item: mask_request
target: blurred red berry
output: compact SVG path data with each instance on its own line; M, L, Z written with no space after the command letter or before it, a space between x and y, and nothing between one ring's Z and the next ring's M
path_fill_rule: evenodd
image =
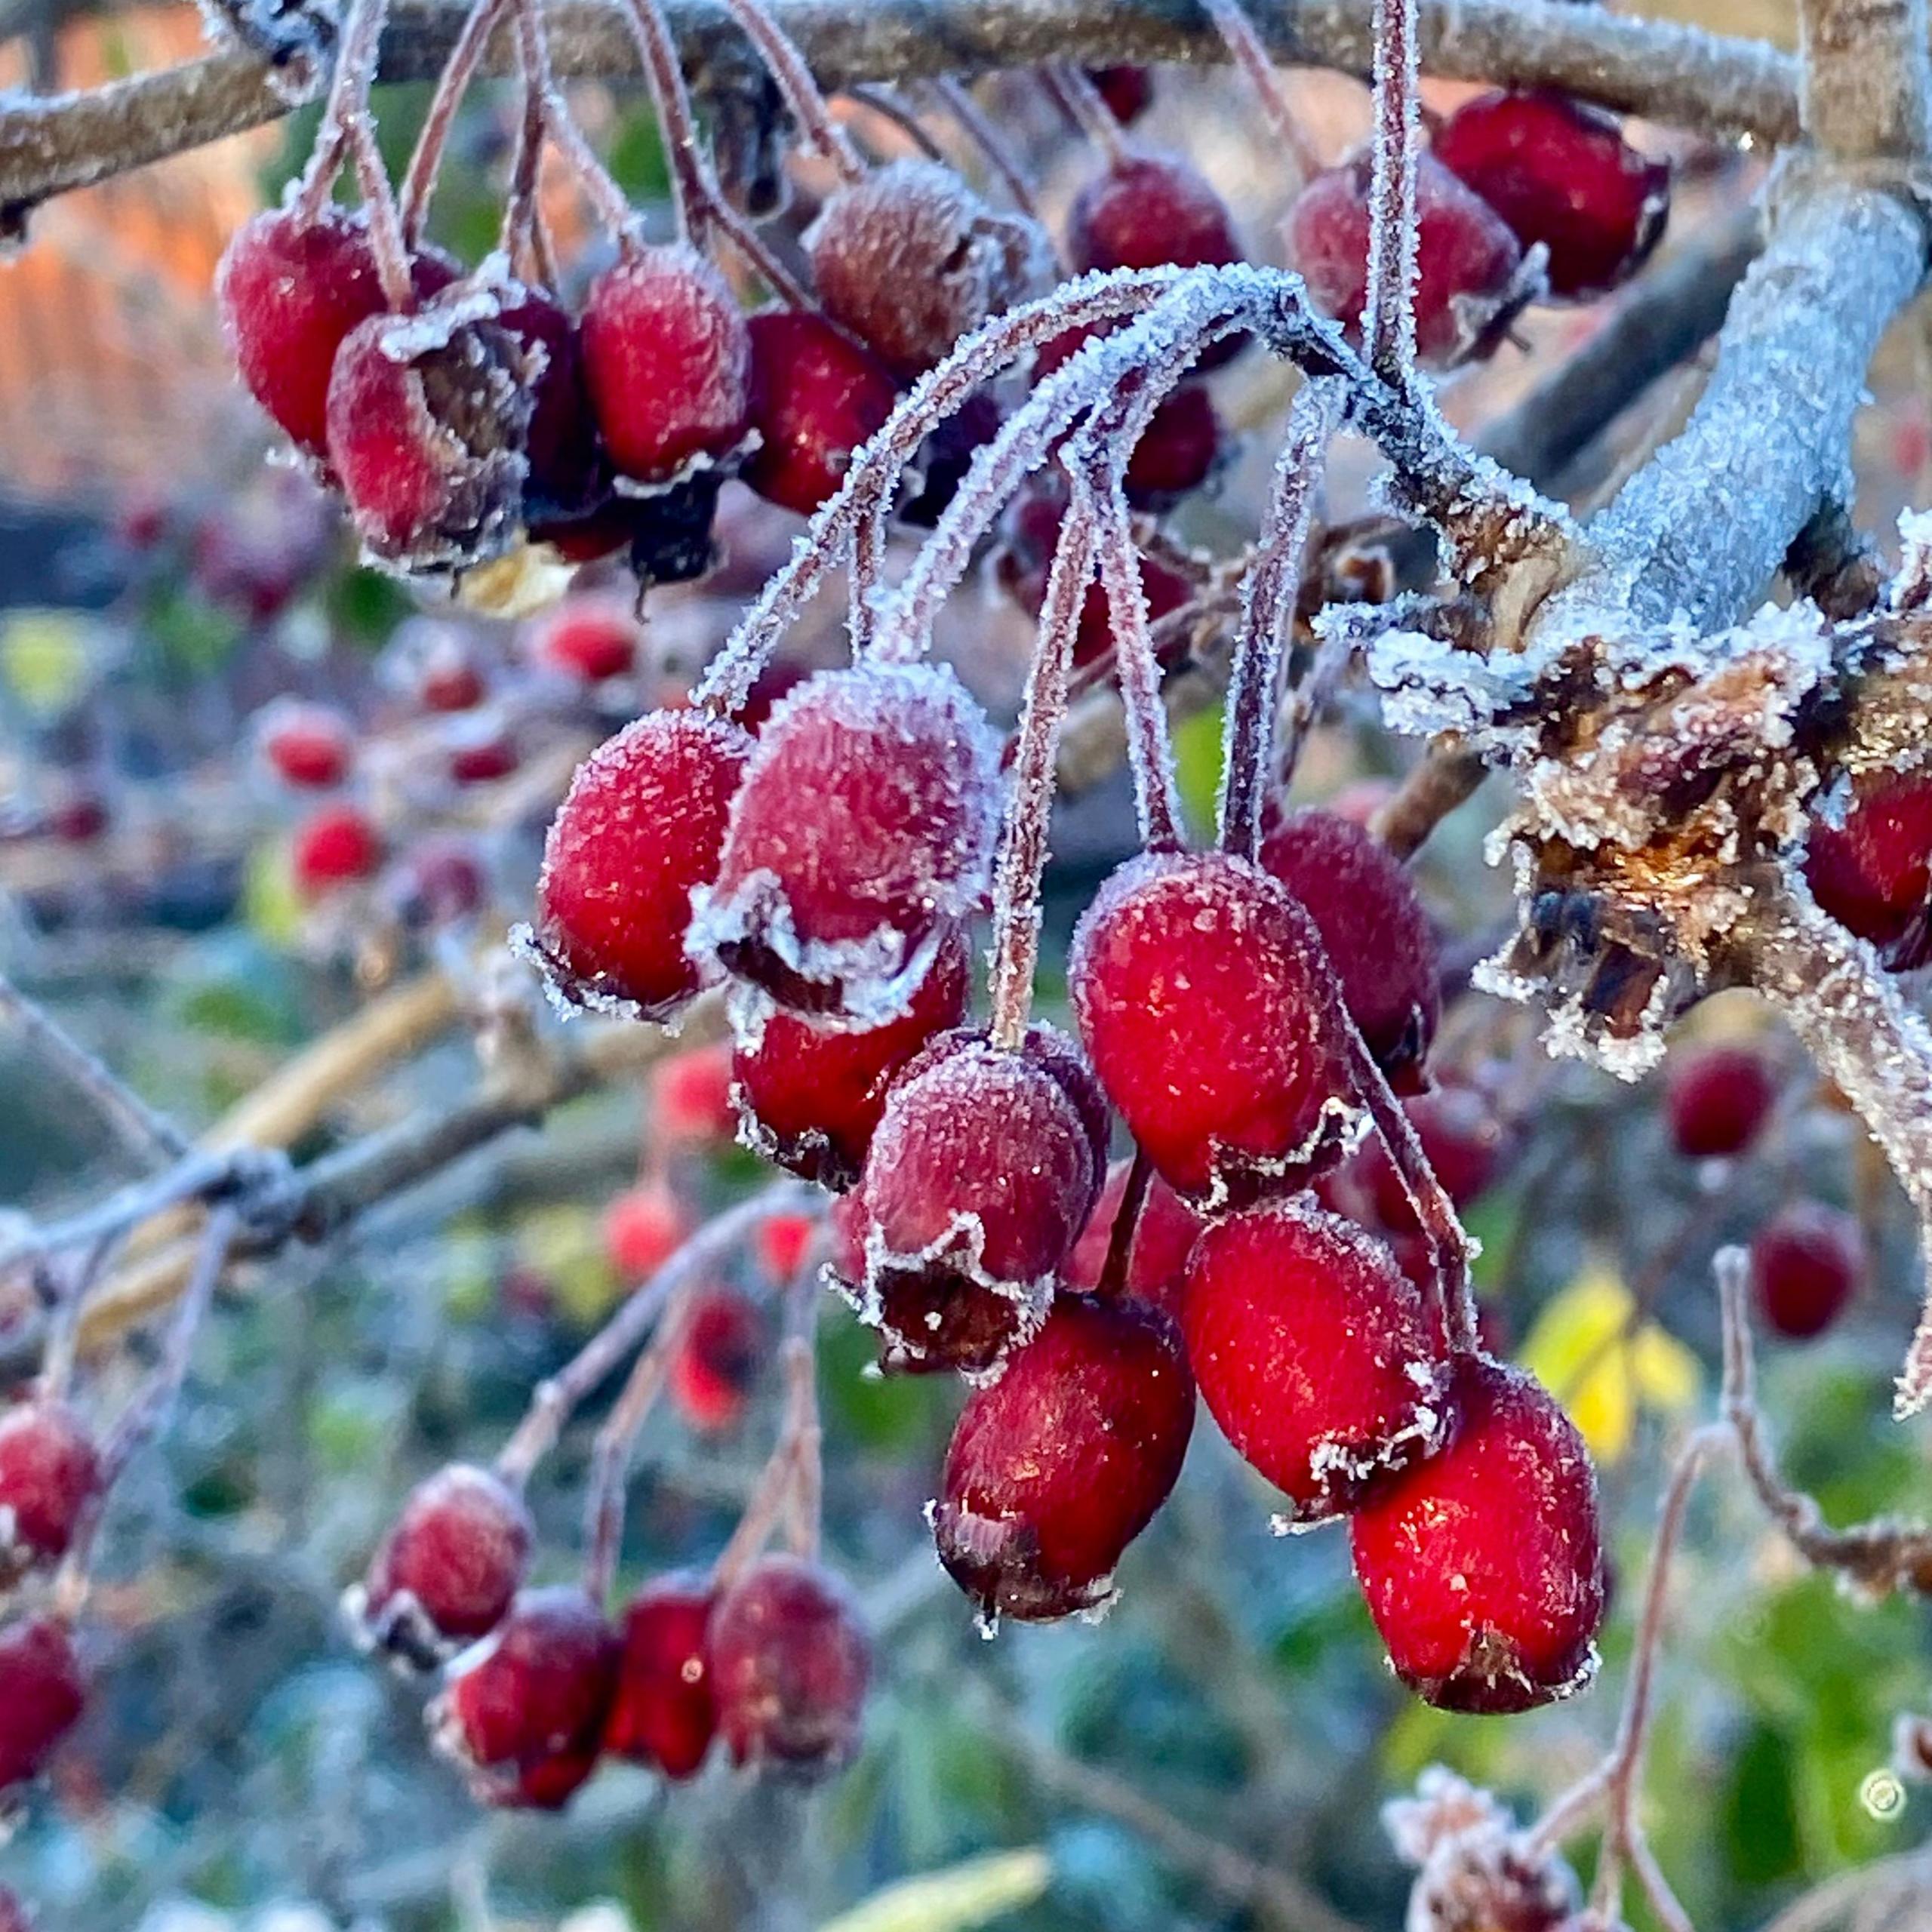
M458 737L450 747L448 768L451 783L461 786L496 783L518 771L521 760L515 739L502 729L492 726Z
M66 1401L52 1397L29 1397L0 1412L0 1584L66 1554L84 1517L100 1494L103 1475L99 1454L87 1426Z
M340 784L347 775L355 753L355 740L348 718L334 706L283 699L264 709L256 721L257 738L262 755L284 783L298 789L325 789Z
M624 1612L621 1628L623 1648L615 1697L605 1730L605 1748L612 1754L654 1767L672 1779L686 1779L698 1771L708 1753L717 1725L708 1636L715 1599L708 1579L676 1574L647 1584Z
M1861 1285L1866 1271L1866 1249L1857 1223L1851 1217L1820 1202L1800 1200L1785 1207L1761 1227L1749 1246L1751 1276L1759 1315L1774 1332L1789 1340L1810 1339L1832 1327Z
M318 900L335 889L373 876L380 867L383 855L383 838L366 814L356 806L344 804L321 807L310 814L296 829L291 854L295 888L305 900Z
M745 1297L734 1289L719 1286L698 1294L687 1314L672 1359L669 1380L672 1395L685 1420L700 1432L718 1432L733 1427L742 1415L764 1349L758 1312Z
M609 596L587 595L568 599L536 622L531 637L530 653L536 660L587 685L629 674L635 668L641 641L641 629L632 608L624 601Z
M761 1223L755 1243L759 1266L766 1278L774 1284L783 1285L794 1280L803 1265L817 1232L817 1222L811 1217L802 1214L773 1214Z
M17 1618L0 1628L0 1709L7 1714L0 1727L0 1793L6 1792L38 1776L82 1714L86 1700L85 1685L71 1634L65 1623L48 1614Z
M1770 1069L1760 1054L1749 1048L1718 1045L1690 1051L1678 1058L1671 1069L1665 1095L1665 1110L1672 1138L1679 1152L1690 1158L1726 1157L1744 1153L1755 1142L1771 1116L1778 1091Z
M672 1189L661 1183L642 1182L614 1198L605 1210L602 1224L605 1250L613 1269L627 1281L642 1281L657 1272L681 1246L691 1232L691 1217Z
M732 1048L728 1042L716 1041L682 1050L665 1058L653 1069L650 1080L650 1117L654 1132L675 1141L700 1143L729 1141L735 1136L737 1117L732 1097Z

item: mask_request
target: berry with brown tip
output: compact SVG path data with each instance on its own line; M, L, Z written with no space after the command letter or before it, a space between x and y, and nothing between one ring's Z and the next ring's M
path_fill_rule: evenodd
M956 928L945 937L933 964L898 1017L871 1029L836 1030L780 1012L764 1017L753 1039L739 1041L732 1056L732 1091L746 1144L789 1171L836 1191L850 1186L858 1177L895 1076L937 1033L958 1025L965 1015L970 990L968 949L964 933Z
M355 748L348 718L334 706L284 698L265 708L255 721L257 741L261 755L285 784L301 789L327 789L341 783L349 772Z
M1770 1070L1761 1056L1747 1047L1716 1045L1685 1054L1672 1067L1665 1094L1665 1112L1672 1140L1680 1154L1697 1159L1734 1156L1746 1151L1762 1131L1776 1104L1778 1090Z
M1853 799L1839 826L1814 817L1808 832L1804 868L1807 881L1820 906L1850 931L1876 946L1884 963L1897 970L1910 970L1932 958L1932 776L1915 773L1873 785Z
M752 740L736 725L694 709L647 713L608 741L579 768L548 835L532 940L558 995L577 1004L623 1006L655 1020L669 1018L702 988L706 976L685 951L693 891L715 876L730 812L750 755Z
M672 1363L669 1380L672 1394L685 1420L701 1432L719 1432L734 1426L742 1414L764 1349L758 1312L742 1294L721 1286L697 1295L685 1318Z
M1525 251L1540 242L1547 249L1549 291L1565 300L1586 300L1617 287L1642 266L1663 232L1669 207L1670 170L1632 148L1614 117L1554 88L1499 91L1466 102L1435 130L1430 144L1433 155L1498 213Z
M497 1626L508 1611L527 1571L535 1533L522 1499L493 1472L472 1465L451 1463L414 1488L373 1559L364 1581L346 1594L345 1608L361 1638L420 1669L428 1669Z
M1135 1227L1120 1291L1124 1296L1177 1314L1185 1291L1188 1259L1208 1223L1157 1174L1151 1176ZM1089 1220L1063 1271L1066 1286L1075 1290L1094 1290L1100 1285L1132 1164L1124 1160L1115 1164Z
M1439 960L1435 932L1407 870L1363 827L1334 813L1310 808L1281 815L1266 830L1260 854L1262 866L1288 887L1315 923L1348 1008L1371 1052L1398 1091L1416 1084L1440 1017Z
M629 674L635 667L641 638L640 626L632 610L623 601L608 596L588 595L569 598L539 620L530 641L531 656L537 662L579 683L590 686Z
M655 1767L672 1779L687 1779L701 1768L718 1727L709 1638L715 1595L709 1580L681 1573L657 1579L641 1589L624 1612L617 1689L605 1731L605 1748L614 1755Z
M808 516L840 488L857 451L882 426L898 401L898 386L884 366L820 316L783 309L754 315L749 324L752 346L751 423L761 441L742 471L743 481L768 500Z
M462 1767L478 1801L499 1807L560 1808L594 1770L617 1688L622 1644L602 1614L580 1589L565 1586L524 1590L491 1636L460 1660L443 1694L429 1706L429 1720L437 1746Z
M829 197L803 238L816 290L828 316L867 343L892 373L909 380L940 360L960 339L1029 293L1041 279L1049 256L1044 237L1031 220L990 208L952 169L928 159L894 161Z
M0 1629L0 1709L7 1714L0 1729L0 1792L6 1792L38 1776L82 1715L86 1700L85 1684L70 1631L66 1624L50 1615L16 1619Z
M585 383L611 462L621 475L651 485L669 481L690 465L726 459L741 445L749 423L750 340L744 318L719 271L696 251L682 244L633 250L596 279L586 294L580 327Z
M1491 352L1531 291L1519 285L1521 248L1500 216L1426 150L1419 158L1417 181L1418 251L1414 310L1418 359L1426 366L1442 369ZM1352 337L1359 331L1367 288L1371 161L1365 151L1319 173L1304 186L1288 211L1283 230L1288 263L1303 276L1315 306L1342 323Z
M1750 1272L1756 1305L1763 1319L1777 1334L1792 1340L1811 1339L1831 1327L1857 1291L1866 1273L1866 1247L1857 1223L1850 1216L1820 1202L1801 1200L1783 1208L1760 1228L1750 1244Z
M759 989L768 1001L800 1012L841 1014L854 1025L881 1025L901 1015L956 920L976 907L987 890L998 823L998 747L983 713L950 671L932 665L873 663L817 674L779 702L758 737L734 803L715 883L697 892L690 952Z
M709 1637L719 1730L735 1761L811 1776L838 1768L857 1753L871 1662L869 1639L841 1584L820 1567L789 1555L767 1555L752 1565L721 1597L714 1612Z
M54 1560L67 1552L82 1520L100 1492L103 1475L98 1451L85 1423L66 1403L56 1397L32 1397L0 1412L0 1584Z
M344 804L322 807L309 815L295 830L291 850L292 873L297 891L306 900L316 900L341 888L374 876L382 863L385 848L380 834L367 814L355 805Z
M1136 1303L1060 1295L1038 1334L1009 1358L1001 1377L971 1393L955 1427L931 1519L941 1562L986 1617L1044 1621L1097 1607L1113 1595L1112 1574L1123 1552L1164 1503L1180 1472L1194 1418L1194 1386L1179 1331L1164 1313Z
M1232 1446L1289 1499L1288 1519L1306 1525L1354 1509L1375 1482L1421 1460L1441 1444L1448 1419L1435 1332L1420 1297L1387 1248L1346 1220L1296 1204L1269 1204L1214 1223L1201 1236L1189 1263L1181 1320L1203 1399Z
M1149 854L1123 865L1101 888L1076 929L1068 969L1072 1002L1092 1068L1136 1140L1180 1195L1211 1213L1300 1187L1341 1156L1355 1107L1345 1072L1341 998L1310 918L1280 881L1245 861L1225 854Z
M1459 1360L1449 1388L1452 1438L1435 1455L1380 1484L1352 1517L1352 1539L1356 1574L1396 1674L1423 1699L1445 1709L1492 1714L1521 1712L1573 1694L1591 1680L1598 1662L1595 1640L1605 1604L1601 1531L1595 1475L1581 1437L1551 1395L1523 1373L1478 1355Z

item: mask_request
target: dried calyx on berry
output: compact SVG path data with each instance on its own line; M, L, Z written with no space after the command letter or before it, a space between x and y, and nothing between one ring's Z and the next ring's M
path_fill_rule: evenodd
M1299 1204L1269 1204L1212 1224L1201 1237L1189 1263L1181 1319L1203 1399L1232 1447L1287 1497L1287 1524L1309 1526L1354 1509L1378 1481L1422 1460L1440 1447L1447 1431L1447 1370L1437 1355L1438 1334L1420 1295L1387 1247L1344 1219Z
M1399 1857L1418 1869L1404 1923L1410 1932L1578 1932L1580 1893L1575 1875L1557 1852L1534 1833L1518 1829L1512 1817L1491 1795L1438 1765L1423 1772L1414 1798L1392 1801L1383 1808L1383 1823Z
M999 799L998 746L983 712L950 671L931 665L872 663L817 674L779 701L759 735L734 802L715 881L696 892L688 946L693 960L728 971L747 990L740 1007L740 1035L755 1039L758 1015L774 1004L863 1026L881 1026L903 1015L955 923L978 905L989 887Z
M941 1562L987 1620L1046 1620L1103 1607L1114 1596L1112 1574L1122 1553L1163 1505L1179 1475L1192 1426L1195 1389L1180 1334L1166 1314L1141 1303L1061 1294L1038 1334L1010 1357L999 1379L971 1393L955 1426L946 1457L940 1496L929 1509Z
M18 1401L0 1415L0 1587L32 1569L54 1561L66 1553L86 1514L101 1493L102 1472L99 1454L86 1425L64 1400L43 1395Z
M728 817L751 753L752 740L740 727L697 709L646 714L611 739L580 767L549 832L533 928L521 937L540 959L554 994L565 1002L662 1020L674 1016L703 986L706 975L686 950L692 892L715 877L725 840Z
M44 1614L17 1619L0 1627L0 1708L7 1715L0 1728L0 1795L8 1792L38 1776L82 1714L86 1700L85 1684L71 1632L65 1621Z
M1438 1453L1375 1487L1351 1521L1355 1572L1396 1674L1423 1698L1444 1709L1486 1714L1518 1712L1574 1694L1594 1677L1605 1595L1595 1477L1581 1437L1551 1395L1527 1375L1482 1356L1459 1358L1448 1390L1453 1434Z
M1076 930L1069 964L1069 988L1083 1041L1101 1085L1155 1168L1184 1198L1211 1214L1302 1187L1345 1152L1358 1112L1346 1072L1342 998L1312 921L1284 886L1261 869L1229 854L1147 854L1121 867L1100 891Z
M654 1580L639 1591L624 1613L621 1632L623 1647L615 1697L605 1728L605 1749L616 1755L654 1767L674 1780L689 1777L701 1768L718 1727L709 1635L716 1597L709 1580L694 1575L675 1574Z
M534 1528L522 1500L493 1472L473 1466L453 1463L413 1490L361 1580L344 1593L344 1611L359 1641L418 1669L428 1670L497 1627L508 1611L526 1573L534 1540Z
M428 1719L435 1745L464 1769L471 1790L479 1801L502 1807L559 1809L594 1770L617 1687L621 1646L606 1619L581 1590L571 1586L524 1590L493 1634L457 1661L445 1690L429 1706Z
M709 1642L718 1728L735 1761L809 1777L839 1769L857 1753L871 1664L871 1642L841 1584L822 1567L795 1557L771 1555L758 1560L722 1594L712 1614Z
M924 159L901 159L877 170L831 195L803 238L815 288L829 318L864 341L894 374L915 377L943 358L961 338L1042 285L1052 257L1045 236L1028 217L992 210L951 168Z

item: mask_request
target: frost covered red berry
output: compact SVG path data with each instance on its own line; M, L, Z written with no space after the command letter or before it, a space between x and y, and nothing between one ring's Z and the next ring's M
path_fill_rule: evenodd
M760 441L743 470L743 481L767 500L809 515L839 488L856 453L883 425L898 399L898 386L883 365L820 317L791 310L772 310L752 317L749 324L752 358L751 424Z
M1805 878L1820 906L1850 932L1875 945L1887 965L1906 971L1932 958L1932 777L1915 773L1871 786L1852 799L1839 825L1816 817L1810 827L1804 863Z
M101 1491L102 1472L99 1453L86 1424L67 1403L57 1398L41 1396L18 1401L0 1414L0 1586L33 1567L53 1562L66 1553L86 1514Z
M672 1779L685 1779L696 1774L708 1754L717 1726L709 1638L715 1594L708 1579L674 1574L648 1583L631 1601L621 1620L622 1651L614 1697L605 1726L604 1747L614 1755L654 1767Z

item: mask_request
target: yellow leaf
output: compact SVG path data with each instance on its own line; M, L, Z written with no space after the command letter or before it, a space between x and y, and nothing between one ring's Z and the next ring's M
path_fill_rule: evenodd
M249 854L245 868L242 899L245 921L251 931L269 946L284 952L293 949L300 940L304 917L303 903L296 888L288 848L277 841L257 844Z
M1037 1847L984 1856L888 1887L820 1928L820 1932L970 1932L1041 1897L1051 1881L1052 1869L1047 1854Z
M51 715L67 709L85 693L94 677L89 623L75 613L54 610L29 609L18 611L0 623L0 672L17 697L27 707Z

